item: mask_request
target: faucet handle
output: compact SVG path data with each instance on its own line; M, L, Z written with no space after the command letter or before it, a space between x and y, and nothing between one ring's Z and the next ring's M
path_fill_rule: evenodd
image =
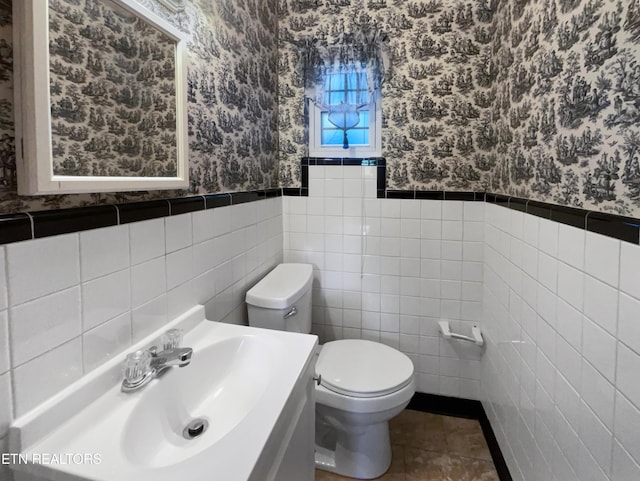
M183 333L182 329L170 329L162 335L161 341L163 346L163 350L171 350L179 348L182 342L183 337Z
M147 351L142 351L140 350L135 352L131 353L126 356L124 377L126 382L133 385L140 382L148 375L151 370L151 361L152 355Z

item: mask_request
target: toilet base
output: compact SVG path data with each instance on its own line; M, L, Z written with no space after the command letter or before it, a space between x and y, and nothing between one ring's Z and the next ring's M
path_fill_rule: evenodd
M316 468L349 477L360 479L373 479L379 477L389 469L391 462L391 450L388 425L387 421L365 426L358 426L352 431L347 432L330 429L324 430L320 427L316 433L315 460Z

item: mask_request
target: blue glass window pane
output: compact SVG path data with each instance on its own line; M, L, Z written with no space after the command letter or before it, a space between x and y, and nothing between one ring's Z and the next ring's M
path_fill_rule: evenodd
M342 103L344 103L345 97L344 92L331 92L330 97L330 105L338 105Z
M328 118L328 114L327 112L323 112L322 114L321 112L321 127L322 129L331 128L335 128L335 126L329 122Z
M348 131L348 135L349 143L353 145L366 145L369 143L368 136L368 130L362 129L353 129Z
M339 130L326 130L322 129L322 145L343 145L343 132Z
M358 125L360 127L364 128L368 128L369 126L369 111L367 110L361 110L359 113L360 117L360 121Z

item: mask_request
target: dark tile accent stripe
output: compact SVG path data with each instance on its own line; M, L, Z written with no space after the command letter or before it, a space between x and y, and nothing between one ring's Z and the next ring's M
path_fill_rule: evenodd
M470 201L475 201L476 197L476 192L444 192L444 200Z
M485 411L480 401L449 397L422 393L415 393L407 408L419 411L437 414L478 420L480 424L500 481L512 481L511 475Z
M235 205L243 203L251 202L259 200L258 192L254 191L248 192L231 193L231 205Z
M108 205L104 206L95 206L34 212L30 213L33 219L34 238L38 238L58 235L105 227L118 225L118 210L115 205Z
M301 166L316 165L320 166L323 165L332 166L330 165L339 166L383 166L387 164L384 157L350 157L346 158L334 157L303 157L301 160Z
M526 199L517 198L511 197L509 200L509 205L507 206L511 209L523 212L526 212L526 208L528 200Z
M302 192L302 188L283 188L283 195L286 196L300 196L302 195L301 190Z
M122 204L115 205L119 213L119 223L123 224L147 220L156 218L165 217L170 215L170 203L166 200L158 200L154 201L138 202L134 203Z
M526 213L534 215L542 218L551 219L551 204L549 204L537 201L529 200L527 204L527 208Z
M32 239L33 237L31 219L26 213L18 213L16 214L10 214L0 215L0 243L5 244Z
M378 166L377 169L377 189L380 190L385 190L386 188L386 167L384 166Z
M640 220L632 218L609 214L596 212L589 212L586 217L586 230L636 244L640 243Z
M495 204L500 205L504 207L508 207L509 205L509 199L511 199L507 196L497 194L493 195Z
M204 196L205 198L206 208L209 209L218 207L222 207L231 205L231 198L230 194L210 194Z
M568 225L578 228L585 229L586 227L586 218L588 211L581 209L564 206L555 205L551 207L551 220Z
M206 208L206 202L203 196L192 197L178 198L170 199L169 202L171 209L171 215L178 215L196 211L203 210Z
M445 200L445 191L416 191L415 198L421 200Z
M416 192L414 191L402 190L387 190L386 193L386 198L391 199L415 199Z

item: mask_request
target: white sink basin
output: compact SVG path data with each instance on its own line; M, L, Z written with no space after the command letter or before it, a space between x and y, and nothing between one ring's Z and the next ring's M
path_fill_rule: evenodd
M130 414L122 432L122 442L123 454L132 464L154 468L176 464L191 458L220 440L243 420L261 398L275 373L274 367L283 343L271 336L247 334L218 341L195 353L189 366L179 369L172 369L160 380L141 393L141 398ZM196 417L208 420L209 427L202 435L188 440L183 435L184 428Z
M194 323L192 315L191 324L198 324L185 335L183 345L194 348L191 364L183 368L172 368L140 391L126 394L120 391L121 359L114 360L83 379L49 402L15 422L11 431L11 450L30 457L35 453L86 453L99 455L101 463L63 464L56 465L33 463L15 466L18 477L23 473L55 481L139 481L145 479L160 481L222 479L226 481L257 479L253 471L272 432L287 419L287 403L289 395L311 359L316 343L316 337L205 321ZM192 439L185 438L182 431L195 418L207 419L209 426L202 434ZM181 323L177 320L162 330Z

